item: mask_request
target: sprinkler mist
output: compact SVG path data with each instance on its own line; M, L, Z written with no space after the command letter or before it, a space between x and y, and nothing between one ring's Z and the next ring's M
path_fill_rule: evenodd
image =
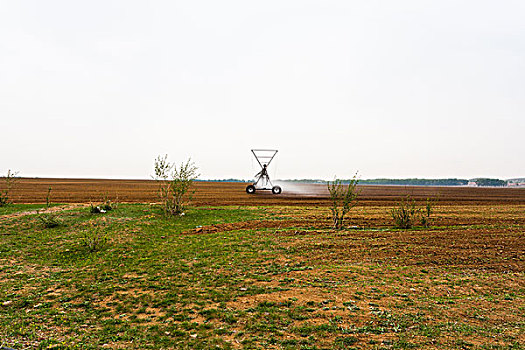
M273 185L268 174L268 167L278 151L279 150L257 149L252 149L251 151L261 168L261 171L255 175L255 182L251 184L246 187L246 192L249 194L254 194L258 190L271 190L273 194L280 194L282 191L281 186Z

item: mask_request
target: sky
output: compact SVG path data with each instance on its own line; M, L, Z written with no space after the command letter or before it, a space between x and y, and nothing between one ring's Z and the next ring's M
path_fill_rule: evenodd
M203 179L250 178L259 170L249 149L268 148L279 150L269 174L276 178L348 178L358 171L361 178L525 177L525 1L442 0L384 1L281 0L277 1L139 1L125 0L55 1L0 0L0 174L12 169L30 177L151 178L154 157L165 153L176 164L192 157Z

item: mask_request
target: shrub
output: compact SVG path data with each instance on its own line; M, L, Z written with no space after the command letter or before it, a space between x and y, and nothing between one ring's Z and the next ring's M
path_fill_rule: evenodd
M48 191L46 197L46 208L49 208L51 203L50 200L50 196L52 189L51 185L48 189Z
M86 247L90 252L98 251L102 249L107 245L108 241L107 234L105 230L104 226L93 225L87 229L83 231L82 236L81 242L82 246Z
M90 213L93 214L104 213L107 211L103 210L100 206L94 206L93 203L90 203Z
M113 204L110 200L106 200L102 205L101 203L101 209L107 211L105 212L113 210Z
M331 205L330 210L332 215L333 225L333 229L342 229L344 218L348 211L356 205L358 194L357 188L358 178L357 180L357 173L347 185L343 181L336 178L333 182L328 181L327 185L330 196Z
M117 208L117 201L113 202L109 199L107 195L105 195L104 199L102 204L100 204L101 209L107 211L105 212L110 211ZM117 198L118 200L118 197Z
M431 216L434 210L434 206L436 201L435 199L427 198L426 200L424 209L422 210L421 217L421 222L422 226L428 227L430 224L431 220Z
M163 156L158 156L154 162L154 169L155 175L152 177L159 183L159 196L162 206L163 211L166 215L175 216L183 216L186 203L191 200L191 197L194 192L189 191L195 179L199 176L197 172L198 169L190 159L186 162L181 164L178 168L176 164L169 163L167 160L167 155Z
M402 229L408 229L412 228L417 217L420 211L416 206L416 202L408 195L405 199L400 201L397 207L391 209L391 213L394 223L394 227Z
M9 169L6 176L4 177L3 178L4 184L4 188L3 192L0 192L0 207L5 206L11 203L10 193L13 188L18 180L18 172L13 172Z
M56 214L52 213L45 213L41 214L39 213L37 217L46 229L47 228L54 228L63 225L63 223Z
M114 209L116 209L117 205L117 204L106 198L103 203L100 204L95 206L93 203L90 203L90 213L95 214L101 213L105 213Z

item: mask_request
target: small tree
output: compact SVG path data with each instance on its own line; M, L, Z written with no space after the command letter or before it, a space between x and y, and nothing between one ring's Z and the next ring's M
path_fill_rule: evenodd
M431 215L432 215L434 211L434 207L436 199L428 198L426 200L424 209L420 210L422 211L421 216L421 222L422 226L427 227L430 225L431 221Z
M352 207L356 206L358 194L357 185L359 181L356 174L346 185L342 180L336 178L333 182L328 181L327 185L330 196L331 204L330 209L332 216L334 229L343 229L343 221L345 216Z
M4 184L4 188L3 192L0 193L0 207L7 205L11 203L10 193L13 188L15 185L18 179L18 172L14 172L9 169L6 176L4 177L3 178Z
M391 209L391 213L395 228L406 229L412 228L418 215L420 214L420 209L417 208L416 203L409 195L403 200L398 203L398 206Z
M53 187L49 186L48 189L46 197L46 209L49 209L51 202L50 200L52 188Z
M400 201L397 206L391 209L391 214L395 228L405 229L409 229L415 226L417 219L419 218L422 226L427 228L430 224L432 219L431 217L434 212L434 207L436 200L435 198L427 198L424 206L418 206L415 200L408 195L406 198Z
M85 247L90 252L95 252L101 250L107 246L109 242L108 235L108 230L105 222L101 223L95 223L91 222L89 226L83 231L80 241L81 245Z
M198 169L190 159L179 166L173 163L167 162L167 155L163 156L159 156L155 159L154 168L155 173L154 178L159 184L159 195L163 208L164 214L173 216L178 215L184 215L184 209L187 201L191 200L191 196L194 192L189 192L193 182L199 175L197 172Z

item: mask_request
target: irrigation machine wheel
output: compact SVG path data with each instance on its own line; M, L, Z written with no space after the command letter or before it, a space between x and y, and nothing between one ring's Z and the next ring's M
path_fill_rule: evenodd
M253 185L248 185L246 188L246 192L249 194L254 194L256 190L255 186Z
M282 190L280 186L274 186L272 189L272 193L275 194L279 194L283 191Z

